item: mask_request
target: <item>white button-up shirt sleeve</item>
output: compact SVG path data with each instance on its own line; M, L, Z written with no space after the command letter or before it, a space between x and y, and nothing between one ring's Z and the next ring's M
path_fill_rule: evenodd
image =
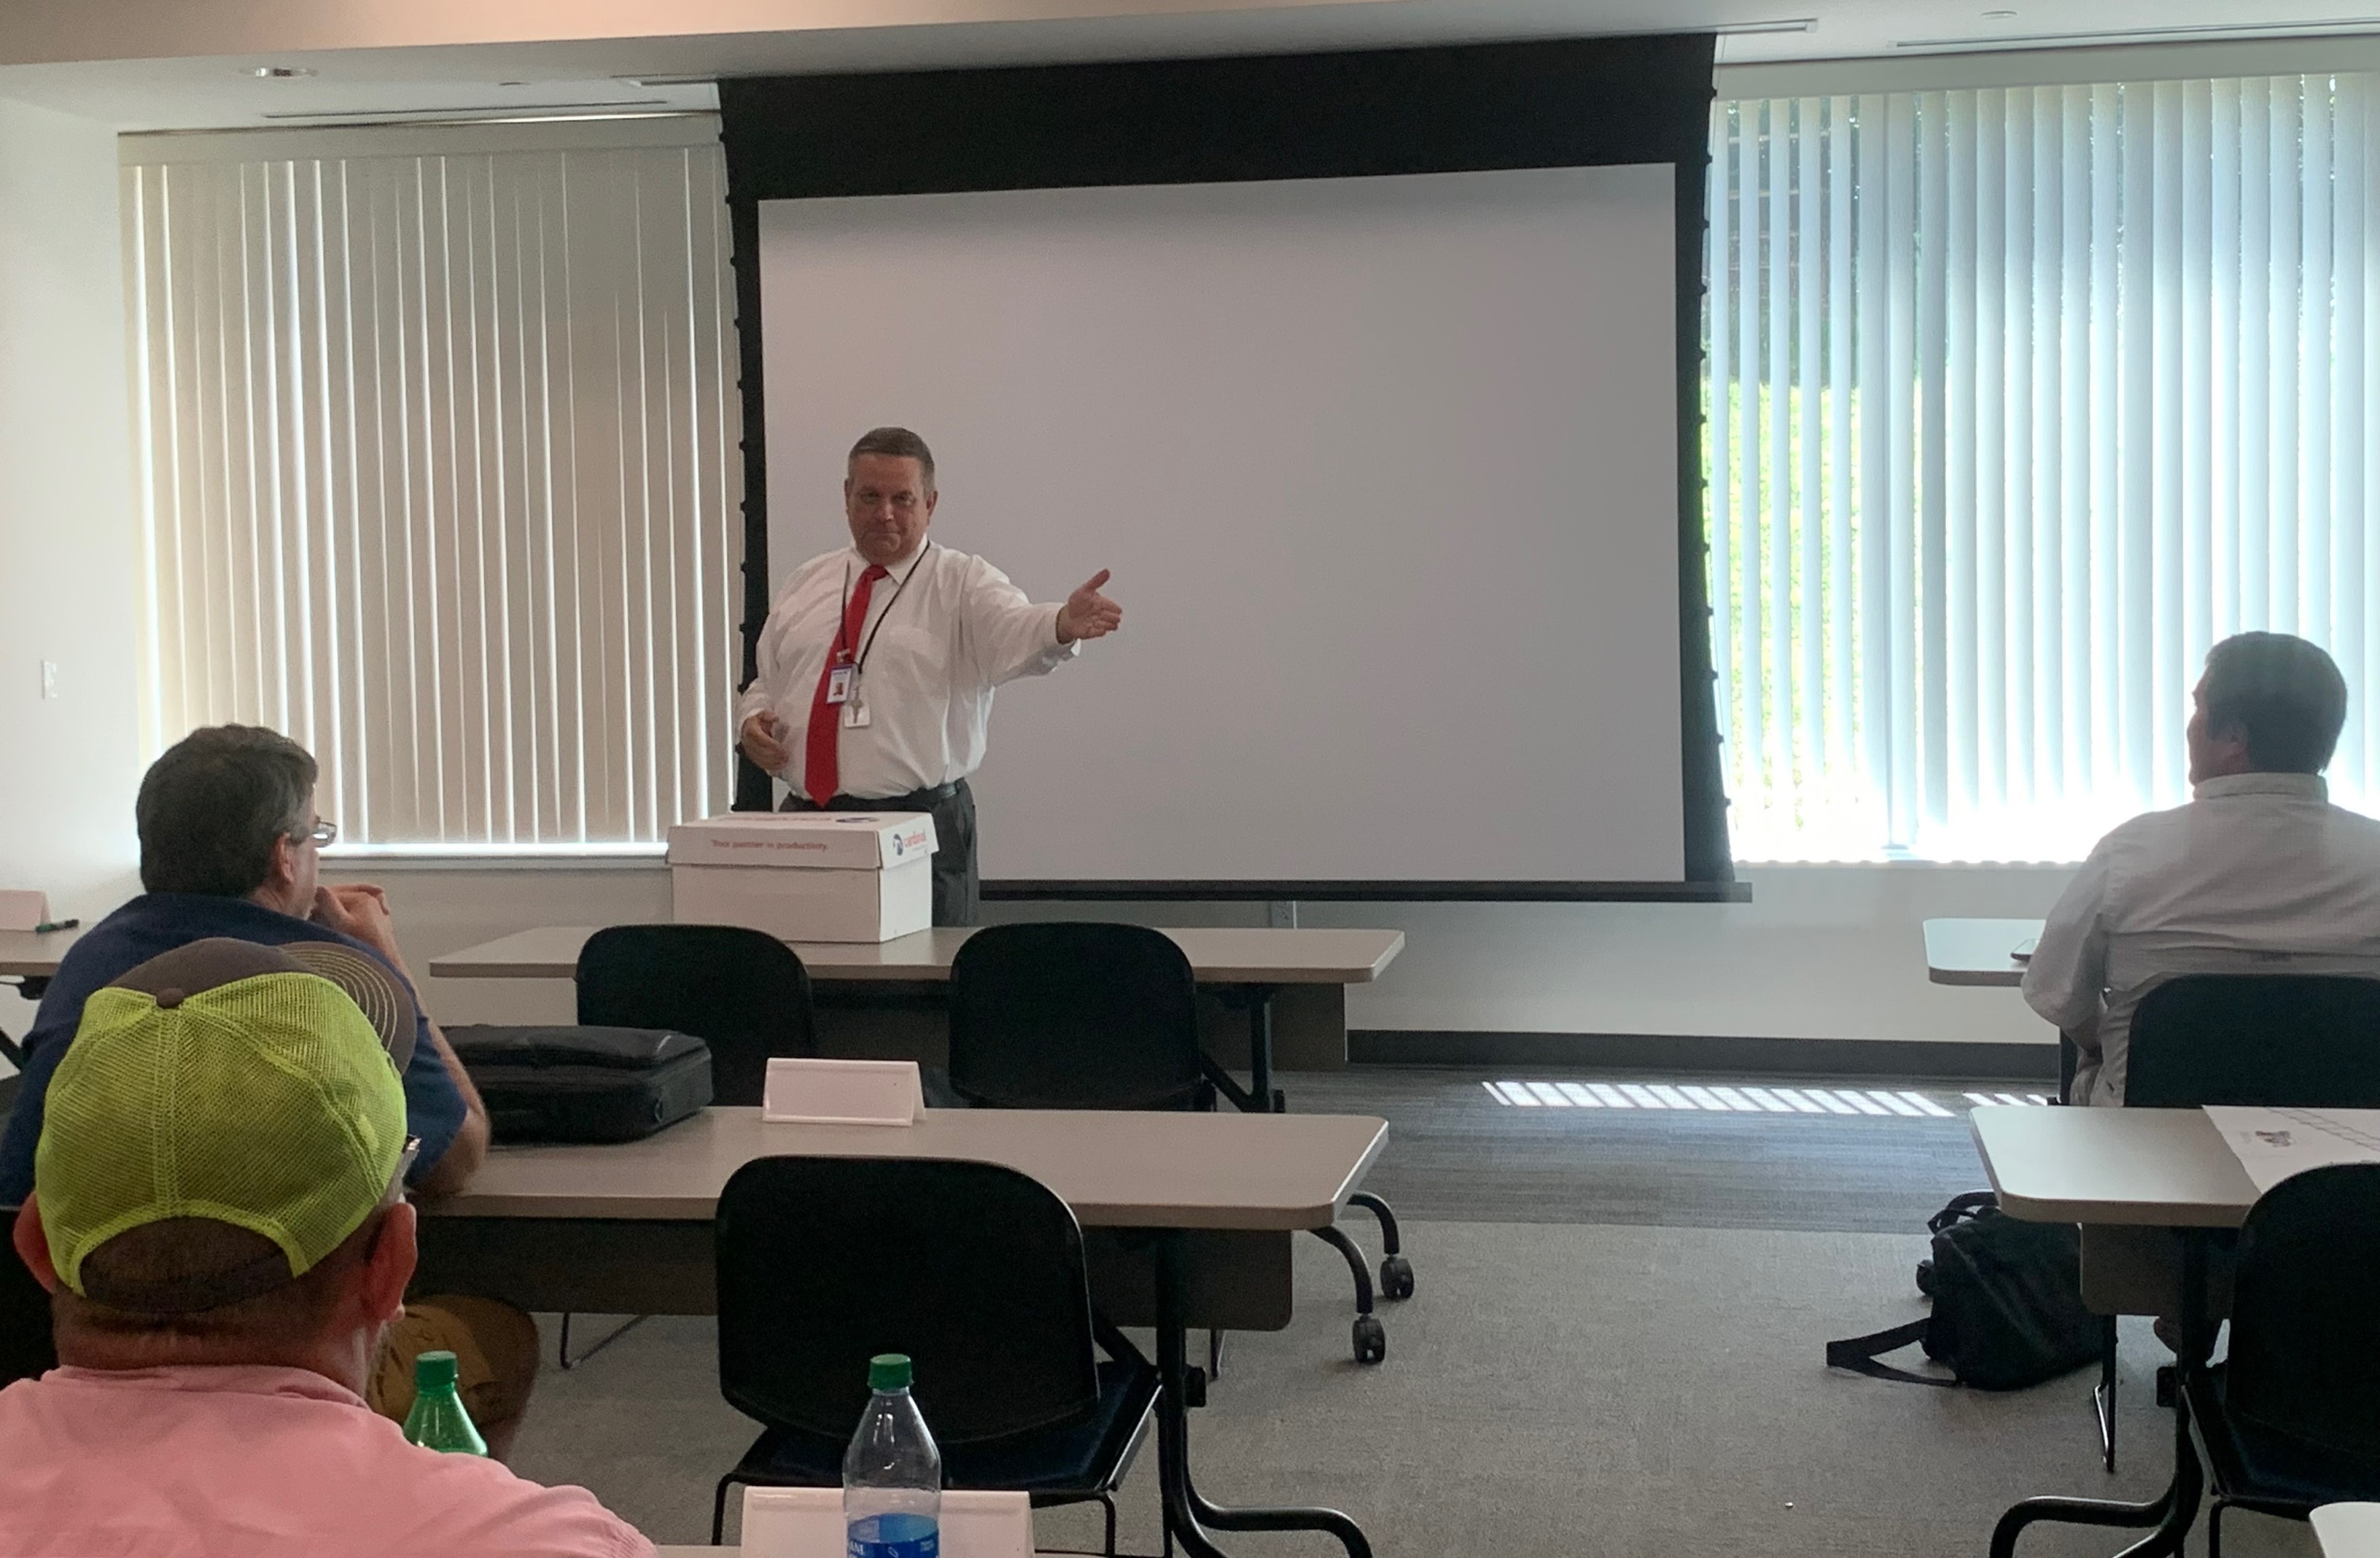
M930 543L914 564L894 564L890 580L875 584L854 650L860 661L852 694L868 715L865 726L843 725L837 733L838 792L870 799L901 796L965 778L983 761L994 688L1020 677L1045 673L1079 653L1080 644L1058 644L1056 605L1033 603L1004 574L982 559ZM773 713L784 723L789 763L777 776L806 795L808 725L817 685L865 560L846 550L813 559L795 570L778 595L759 641L756 678L736 699L737 732L753 714Z
M740 740L744 725L756 714L773 712L797 725L797 717L789 712L794 671L792 661L799 657L793 638L796 614L808 597L819 597L821 580L847 554L830 554L805 563L789 575L774 601L758 645L757 674L736 699L734 717L736 736ZM841 591L837 586L834 599L817 598L810 614L820 619L830 635L839 609Z
M965 557L956 594L962 648L973 664L979 683L989 689L1026 675L1045 674L1080 651L1080 640L1060 645L1056 626L1059 607L1035 603L1000 570L980 557Z
M2115 840L2111 836L2095 848L2048 914L2022 981L2022 996L2038 1014L2073 1039L2080 1051L2074 1091L2077 1101L2089 1099L2100 1063L2095 1036L2107 986L2108 952L2107 907Z

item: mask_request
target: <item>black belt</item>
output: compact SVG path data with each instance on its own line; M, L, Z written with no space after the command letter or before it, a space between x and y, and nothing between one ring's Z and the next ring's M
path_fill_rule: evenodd
M839 794L824 806L799 796L789 797L794 810L883 811L929 811L955 796L966 782L962 779L897 796L880 798L864 798Z

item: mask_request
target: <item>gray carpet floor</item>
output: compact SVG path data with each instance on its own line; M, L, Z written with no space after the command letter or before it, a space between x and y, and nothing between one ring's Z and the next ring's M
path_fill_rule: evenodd
M1339 1073L1300 1073L1285 1080L1293 1111L1377 1114L1390 1121L1389 1143L1366 1183L1406 1215L1445 1221L1640 1224L1664 1226L1899 1232L1917 1228L1952 1195L1986 1185L1962 1114L1967 1105L1959 1087L1929 1082L1919 1090L1959 1114L1957 1118L1518 1108L1498 1103L1481 1082L1505 1079L1645 1081L1645 1074L1535 1069L1492 1073L1463 1069L1361 1067ZM1727 1085L1758 1079L1694 1077L1693 1083ZM1894 1085L1871 1078L1840 1082L1870 1090ZM1795 1078L1788 1085L1835 1086L1829 1080Z
M1295 1108L1373 1108L1396 1121L1442 1109L1449 1140L1476 1140L1467 1189L1433 1191L1427 1165L1400 1159L1427 1129L1392 1124L1390 1149L1373 1182L1402 1199L1418 1294L1385 1309L1390 1356L1376 1369L1349 1362L1344 1267L1318 1242L1300 1241L1297 1318L1284 1333L1234 1335L1208 1408L1193 1416L1193 1459L1203 1491L1222 1503L1327 1502L1358 1517L1380 1554L1514 1558L1790 1558L1798 1554L1982 1554L1998 1511L2031 1492L2146 1497L2170 1468L2170 1418L2152 1406L2150 1371L2166 1357L2144 1328L2127 1322L2120 1474L2099 1470L2085 1374L2006 1395L1885 1383L1825 1370L1823 1341L1921 1313L1909 1282L1923 1236L1828 1226L1881 1216L1872 1204L1924 1203L1981 1181L1961 1121L1674 1116L1657 1126L1585 1112L1560 1121L1493 1105L1472 1075L1432 1072L1290 1080ZM514 1462L540 1480L581 1482L661 1542L707 1540L710 1488L758 1431L718 1397L710 1322L656 1318L572 1372L547 1370ZM2240 1556L2314 1552L2304 1527L2235 1515L2226 1547ZM1153 1465L1147 1455L1125 1491L1125 1551L1159 1551ZM2025 1539L2023 1558L2115 1553L2124 1534L2042 1527ZM1232 1538L1231 1552L1318 1558L1340 1551L1328 1540L1293 1535ZM1036 1520L1044 1546L1096 1546L1094 1514L1056 1510ZM1873 1155L1860 1174L1889 1193L1831 1188L1828 1165ZM1464 1086L1501 1116L1465 1121ZM1891 1178L1924 1172L1924 1194Z

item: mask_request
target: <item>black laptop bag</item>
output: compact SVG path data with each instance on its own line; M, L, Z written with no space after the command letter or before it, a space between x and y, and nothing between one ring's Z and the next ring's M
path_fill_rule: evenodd
M1932 1316L1861 1337L1827 1343L1826 1363L1882 1379L1938 1385L1961 1384L1984 1390L2011 1390L2036 1384L2099 1359L2105 1322L2084 1308L2080 1295L2079 1231L2071 1225L2023 1222L1999 1212L1993 1193L1980 1190L1957 1197L1928 1221L1933 1258L1918 1266L1918 1286L1934 1299ZM1918 1342L1928 1358L1948 1367L1956 1379L1924 1376L1881 1363L1880 1356Z
M702 1040L671 1031L616 1027L471 1025L445 1029L447 1038L480 1093L496 1142L614 1142L641 1139L703 1109L713 1097L710 1053Z

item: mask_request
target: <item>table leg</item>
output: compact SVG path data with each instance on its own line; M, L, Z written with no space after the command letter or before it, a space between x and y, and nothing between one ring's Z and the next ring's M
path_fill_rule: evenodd
M1227 1072L1208 1061L1208 1073L1215 1087L1242 1113L1286 1113L1285 1097L1273 1087L1272 1002L1276 988L1269 985L1225 986L1215 990L1220 1000L1229 1008L1245 1008L1249 1017L1250 1085L1244 1091Z
M2192 1438L2186 1396L2175 1402L2175 1471L2167 1488L2157 1498L2143 1504L2049 1496L2024 1499L2006 1511L1995 1528L1990 1545L1991 1558L2012 1558L2017 1537L2027 1525L2041 1520L2119 1528L2155 1528L2148 1536L2122 1551L2117 1558L2172 1558L2180 1553L2199 1505L2204 1480ZM2178 1364L2186 1372L2204 1365L2213 1343L2207 1320L2206 1249L2204 1230L2182 1230L2183 1252L2180 1325L2182 1347Z
M1272 1084L1272 1005L1274 991L1272 986L1253 986L1249 991L1251 1092L1258 1112L1286 1113L1285 1098L1277 1093Z
M1342 1513L1326 1508L1229 1508L1209 1503L1195 1488L1189 1465L1187 1419L1190 1371L1186 1363L1187 1332L1184 1318L1187 1281L1184 1235L1177 1229L1156 1234L1158 1363L1161 1383L1158 1403L1160 1473L1165 1530L1193 1558L1226 1558L1208 1537L1206 1528L1227 1531L1316 1530L1336 1537L1351 1558L1371 1558L1371 1549L1358 1524Z

